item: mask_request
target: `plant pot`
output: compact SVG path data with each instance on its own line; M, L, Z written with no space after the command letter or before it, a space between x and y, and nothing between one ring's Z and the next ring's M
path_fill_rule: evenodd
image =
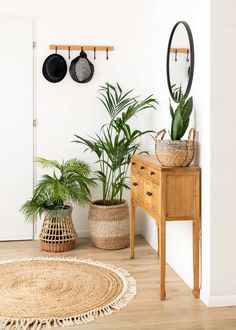
M128 205L126 201L122 201L122 203L110 206L101 205L101 201L96 201L91 204L88 216L90 231L90 237L92 242L95 247L103 249L114 250L122 249L128 247L129 243L129 209Z
M155 148L156 156L161 165L168 167L185 167L190 165L193 160L195 152L195 129L191 128L189 132L188 140L163 140L164 136L166 132L164 129L157 133L155 141ZM161 139L158 139L160 135L161 135Z
M62 211L62 216L57 218L51 218L46 215L43 224L40 235L40 243L42 251L55 252L65 252L74 249L77 235L76 234L72 220L71 216L72 212L72 206L68 205L69 206Z

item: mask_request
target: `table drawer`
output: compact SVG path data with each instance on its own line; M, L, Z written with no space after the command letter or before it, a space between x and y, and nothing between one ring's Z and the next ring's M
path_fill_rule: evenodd
M144 178L139 175L135 170L132 170L131 175L130 187L132 196L136 199L142 200L143 198L144 180Z
M159 171L154 168L150 167L148 167L147 174L151 181L159 185L160 180L160 176Z
M158 213L159 205L159 186L156 184L147 179L144 180L143 199L144 205L146 209L150 209L153 212Z
M135 165L139 175L142 175L147 178L151 181L159 185L160 177L159 171L158 170L154 168L141 163L142 162L138 163L136 161Z
M148 175L148 168L150 168L146 165L141 163L138 163L137 168L138 168L138 172L142 175Z
M140 163L134 160L131 160L131 172L135 170L135 171L138 170L139 164Z

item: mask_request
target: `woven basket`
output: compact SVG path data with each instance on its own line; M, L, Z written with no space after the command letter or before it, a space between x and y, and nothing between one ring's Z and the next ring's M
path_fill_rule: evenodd
M168 167L185 167L190 165L193 160L195 152L195 129L191 128L189 132L188 140L163 140L166 130L164 129L157 133L155 141L155 148L156 156L161 165ZM161 136L160 140L158 138Z
M67 209L63 210L64 215L60 218L49 218L46 214L43 224L40 235L40 243L42 251L55 252L65 252L74 249L77 235L74 228L71 216L72 210L71 206Z
M96 201L91 204L88 217L89 221L90 233L90 237L92 242L94 246L98 248L112 250L116 250L126 248L129 244L129 209L128 205L126 201L122 201L122 204L115 205L111 206L107 206L101 205L101 201Z

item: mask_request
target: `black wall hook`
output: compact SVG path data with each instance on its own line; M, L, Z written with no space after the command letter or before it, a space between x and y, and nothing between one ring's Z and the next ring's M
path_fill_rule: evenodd
M55 52L57 55L57 45L55 48Z
M187 49L186 55L187 53L186 60L188 63L190 59L189 58L189 49Z
M68 58L70 61L70 45L68 48Z
M94 60L96 60L96 47L94 47Z
M177 56L178 52L176 48L175 50L175 62L177 62Z
M106 59L108 60L109 59L108 54L108 46L106 49Z

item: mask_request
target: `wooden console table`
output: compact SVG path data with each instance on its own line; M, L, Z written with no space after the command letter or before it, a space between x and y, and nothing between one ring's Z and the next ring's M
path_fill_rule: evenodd
M140 155L138 156L132 156L131 163L131 204L130 227L130 257L134 258L135 219L135 210L136 206L143 208L156 222L158 229L158 254L160 261L160 299L164 300L166 296L165 286L166 250L166 221L174 221L193 220L193 271L194 279L193 294L197 299L200 293L199 284L199 259L200 203L200 168L196 166L171 168L163 167L158 163L155 155Z

